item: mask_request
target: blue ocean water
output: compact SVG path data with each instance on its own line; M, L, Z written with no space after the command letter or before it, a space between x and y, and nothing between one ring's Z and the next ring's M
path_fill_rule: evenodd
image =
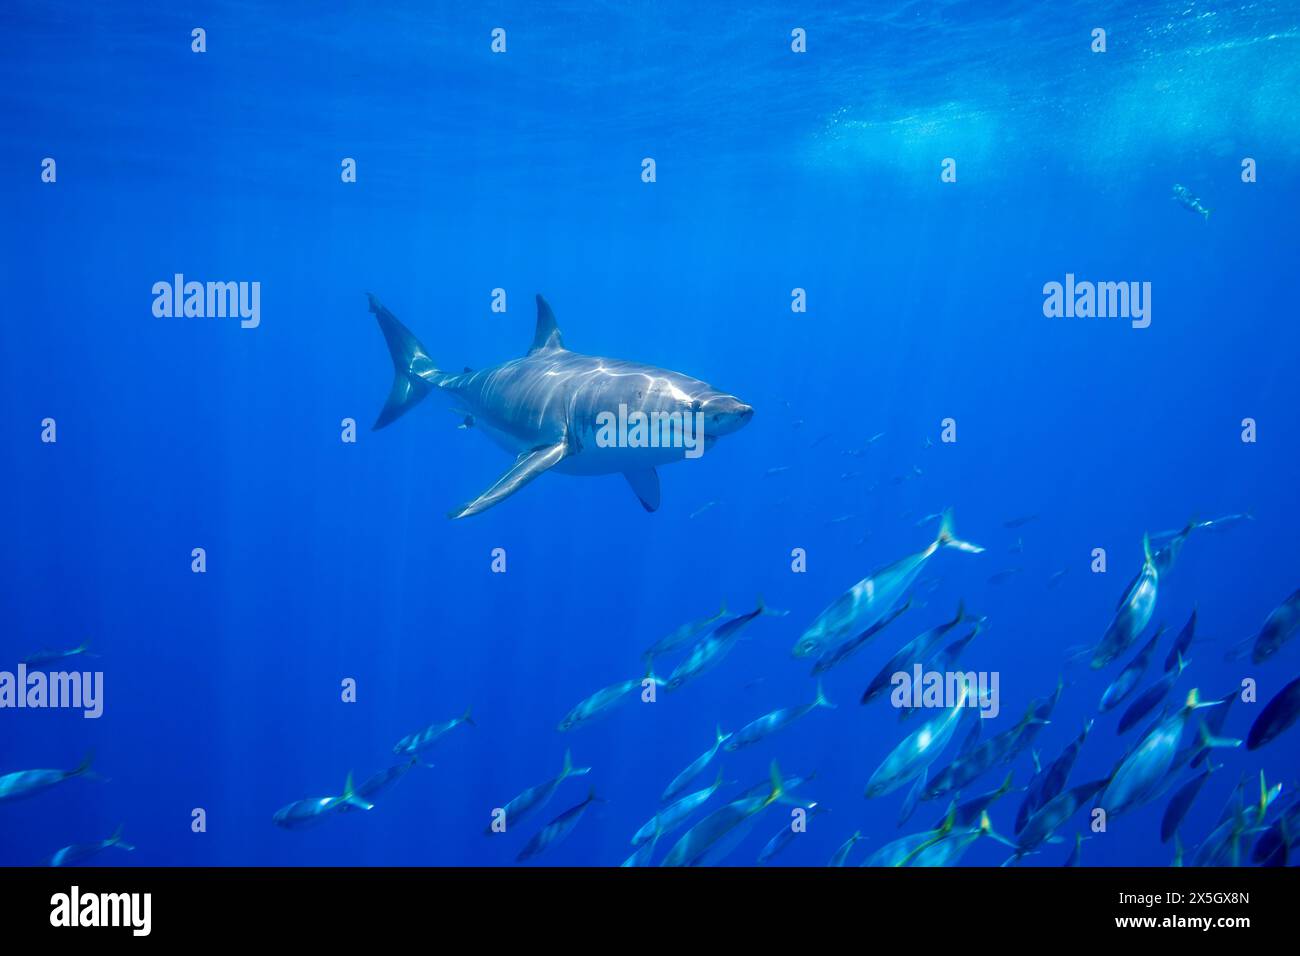
M962 666L1000 673L1001 709L984 736L1013 727L1031 699L1067 686L1033 748L1049 761L1075 736L1120 664L1098 673L1065 658L1099 639L1142 558L1142 535L1241 512L1254 517L1224 534L1194 533L1160 588L1153 624L1179 629L1195 606L1201 634L1171 701L1197 686L1208 699L1257 680L1259 703L1234 703L1224 733L1243 738L1262 705L1300 670L1300 641L1260 665L1223 658L1299 586L1294 288L1300 159L1300 5L1174 3L896 3L833 11L762 3L723 13L693 4L168 4L6 3L0 15L0 180L3 184L3 508L0 671L39 649L90 644L105 681L104 713L0 709L0 772L76 765L90 749L104 781L77 779L0 810L0 863L25 866L123 827L135 852L108 851L94 862L128 865L511 864L533 832L594 789L602 799L541 864L618 865L670 779L724 730L813 698L815 684L790 647L822 608L871 571L928 545L937 529L923 517L951 506L959 534L988 550L935 555L907 613L824 681L836 706L719 762L733 794L767 779L769 763L812 779L795 793L825 808L773 863L821 866L854 830L864 835L850 862L942 818L947 800L927 801L898 829L903 790L867 801L864 782L906 732L888 702L856 703L871 674L906 640L965 606L989 619ZM369 431L393 377L365 292L379 295L445 369L483 368L523 354L533 337L535 292L551 301L568 348L681 370L745 399L755 418L699 459L662 468L663 507L647 515L620 477L545 476L483 515L451 522L446 511L486 490L511 460L434 396L386 430ZM642 675L641 650L682 623L759 597L790 615L756 621L720 668L648 705L632 700L595 725L561 734L556 723L588 693ZM271 823L276 809L390 767L397 739L472 707L476 726L454 730L374 808L287 833ZM1191 856L1246 773L1295 789L1300 729L1257 751L1227 750L1180 832ZM1078 279L1151 283L1151 323L1044 317L1043 285ZM153 286L179 273L191 280L260 282L260 321L155 317ZM1084 865L1166 865L1158 801L1113 821L1083 845ZM564 783L543 811L504 834L484 836L493 808L557 773L567 747L590 775ZM1071 782L1107 775L1141 733L1115 734L1117 712L1097 718ZM790 816L776 804L725 862L747 866ZM1058 865L1089 820L1079 813L1026 865ZM995 866L1009 850L982 839L962 862ZM1213 210L1207 219L1170 199L1181 183ZM1009 833L1019 794L992 808L994 828ZM1019 787L1034 771L1028 751L1012 764ZM1001 767L970 785L970 795L998 785ZM1107 573L1092 573L1093 548L1107 550Z

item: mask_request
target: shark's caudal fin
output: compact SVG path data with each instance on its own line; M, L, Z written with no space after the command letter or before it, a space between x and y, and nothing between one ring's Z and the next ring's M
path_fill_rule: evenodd
M438 370L416 337L385 307L373 295L368 293L369 309L376 317L387 344L394 366L394 380L388 399L373 427L376 431L390 424L419 402L433 389Z

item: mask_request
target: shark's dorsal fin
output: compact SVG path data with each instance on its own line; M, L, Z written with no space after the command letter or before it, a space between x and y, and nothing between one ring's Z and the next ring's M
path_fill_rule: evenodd
M564 348L561 333L559 329L552 309L539 293L536 297L537 307L537 317L535 335L529 354L540 351Z

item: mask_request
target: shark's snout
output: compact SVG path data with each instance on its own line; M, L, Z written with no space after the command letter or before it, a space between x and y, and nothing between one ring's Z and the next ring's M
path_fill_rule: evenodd
M702 409L706 434L716 436L726 435L736 431L748 423L755 411L751 406L730 395L717 395L704 402Z

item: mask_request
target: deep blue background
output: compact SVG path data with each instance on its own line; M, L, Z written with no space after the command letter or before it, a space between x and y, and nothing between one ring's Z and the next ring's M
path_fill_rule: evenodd
M106 715L0 711L0 770L73 766L92 745L109 784L78 781L26 802L0 805L0 864L27 864L124 824L137 852L99 858L129 864L503 864L538 826L584 796L586 781L568 782L542 814L503 837L482 836L490 809L557 771L567 745L605 800L542 863L618 864L667 781L725 728L812 698L813 684L788 651L814 614L866 573L929 542L918 517L954 505L960 533L990 549L980 557L941 553L926 572L940 588L826 683L840 705L723 764L729 779L756 784L774 756L788 772L819 775L803 792L831 809L778 862L821 865L855 828L869 837L851 863L893 838L901 792L867 803L861 786L903 733L887 704L856 705L867 679L899 644L965 602L991 621L965 662L1002 673L1002 729L1056 682L1068 647L1095 642L1140 558L1141 534L1249 508L1258 520L1225 536L1194 537L1161 589L1156 619L1177 628L1197 603L1205 636L1181 685L1218 697L1249 675L1265 700L1297 671L1298 645L1261 667L1221 661L1298 584L1295 294L1300 14L1295 4L907 4L842 15L777 5L721 15L692 4L502 6L431 4L167 5L7 3L0 14L0 280L3 284L0 669L39 648L92 641L107 676ZM755 420L699 460L663 469L663 510L647 516L620 478L546 477L483 517L451 523L445 511L485 489L509 459L433 399L385 432L366 431L386 396L392 369L362 293L375 291L446 368L481 367L522 353L532 338L534 291L551 299L569 348L678 368L752 402ZM759 595L791 616L757 623L722 668L652 706L630 703L601 724L563 736L554 726L587 693L640 673L639 651L681 622ZM473 704L479 728L457 732L376 809L293 834L271 826L277 807L382 769L397 738ZM178 271L193 279L261 281L263 324L153 318L151 286ZM1153 324L1043 318L1041 286L1065 276L1153 283ZM1242 770L1294 784L1300 730L1256 754L1230 753L1183 829L1189 847L1209 831ZM1162 803L1120 820L1083 847L1086 864L1167 864L1174 854L1155 834ZM1109 678L1082 669L1037 744L1050 757L1078 732ZM1112 714L1099 721L1078 765L1078 781L1106 773L1125 750ZM729 862L750 863L785 814L772 809ZM1214 208L1208 224L1168 199L1176 181ZM1227 730L1243 735L1259 706L1235 705ZM1007 851L982 842L965 862L998 863ZM940 419L958 420L958 444L937 445ZM1109 550L1109 574L1088 573L1092 548ZM363 426L357 445L338 440L344 416ZM1241 157L1259 161L1259 183L1240 183ZM794 26L808 29L809 53L788 51ZM1093 26L1108 29L1108 53L1088 51ZM208 574L190 573L191 548L207 548ZM488 572L494 547L508 549L509 573ZM808 573L790 573L791 548L808 549ZM191 808L207 808L209 832L190 833ZM193 26L207 28L208 53L189 52ZM808 289L808 314L789 311L792 288ZM958 159L958 183L939 182L942 158ZM341 158L357 159L359 182L340 183ZM339 702L342 678L359 681L359 702ZM44 417L58 420L58 444L38 441ZM495 26L508 29L508 54L488 50ZM58 160L58 184L39 181L44 156ZM1238 439L1245 416L1259 421L1258 444ZM507 314L488 310L494 287L509 291ZM658 160L658 183L639 181L644 156ZM913 830L943 813L938 802L918 810ZM1042 519L1016 532L1002 522L1032 512ZM841 453L884 431L861 459ZM992 814L1009 831L1016 798ZM1060 863L1065 844L1025 862Z

